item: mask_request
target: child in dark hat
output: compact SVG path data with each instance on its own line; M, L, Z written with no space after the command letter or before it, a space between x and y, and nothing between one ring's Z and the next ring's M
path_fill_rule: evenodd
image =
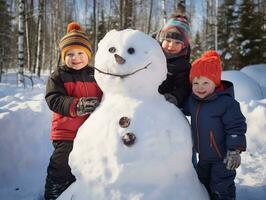
M75 177L72 175L71 170L68 164L69 155L73 147L73 142L79 128L95 109L101 100L102 92L96 83L94 76L94 69L88 65L92 58L92 54L91 45L88 36L81 28L79 24L73 22L68 25L67 33L60 41L59 46L61 53L62 66L58 66L56 70L52 73L47 82L45 99L49 107L53 112L52 126L51 131L51 138L54 148L47 170L47 174L44 195L46 200L55 200L69 185L75 181Z
M236 168L240 166L241 160L240 153L246 149L246 137L245 139L246 125L245 118L242 113L238 102L234 98L233 84L228 81L221 81L221 76L222 70L220 57L216 51L207 51L199 58L192 63L190 74L190 80L192 84L192 93L184 109L185 114L190 115L191 119L193 146L194 150L199 154L199 160L196 169L199 179L205 186L209 193L211 200L235 200L235 185L234 181L236 174Z
M189 81L190 61L190 47L188 33L189 35L190 29L189 24L185 16L177 15L178 16L173 15L167 22L158 33L156 36L157 41L159 41L165 54L167 61L167 66L168 72L166 80L159 86L159 93L163 94L167 100L182 108L183 105L190 93L191 89Z

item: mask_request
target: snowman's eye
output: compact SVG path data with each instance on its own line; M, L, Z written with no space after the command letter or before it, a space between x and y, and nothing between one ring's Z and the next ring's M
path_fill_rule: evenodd
M135 49L133 48L129 48L128 51L129 54L134 54L135 53Z
M115 53L116 52L116 48L114 47L110 47L108 51L111 53Z

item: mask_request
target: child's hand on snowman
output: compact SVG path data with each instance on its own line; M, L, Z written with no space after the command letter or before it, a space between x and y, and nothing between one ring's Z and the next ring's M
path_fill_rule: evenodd
M81 98L80 98L76 106L76 112L78 116L82 116L84 115L91 114L99 104L99 101L97 97L83 97Z
M241 162L241 157L240 155L241 151L239 150L228 150L227 153L226 157L223 161L225 165L226 163L226 168L229 170L234 170L240 166Z
M165 93L164 96L167 101L174 104L175 105L179 104L178 103L177 100L175 96L169 93Z

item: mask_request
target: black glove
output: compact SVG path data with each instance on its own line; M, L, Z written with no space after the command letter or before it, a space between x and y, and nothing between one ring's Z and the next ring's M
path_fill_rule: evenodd
M169 93L165 93L164 96L167 101L174 104L175 105L179 104L178 103L178 102L175 96Z
M78 116L82 116L84 115L91 114L99 104L98 98L96 97L83 97L81 98L80 98L76 106L76 112Z
M226 163L226 168L229 170L234 170L240 166L241 162L240 150L228 150L227 153L226 157L223 162L224 162L225 165Z

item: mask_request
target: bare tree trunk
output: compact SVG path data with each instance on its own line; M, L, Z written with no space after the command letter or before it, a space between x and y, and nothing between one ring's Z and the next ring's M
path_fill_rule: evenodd
M44 31L43 32L42 49L42 60L41 58L42 62L41 63L42 69L46 68L46 52L47 46L46 42L47 38L47 12L46 8L47 8L46 4L46 0L44 0L43 11L43 21L42 26Z
M150 0L150 7L148 19L148 26L147 33L149 34L150 33L151 25L152 12L153 8L153 0Z
M97 25L98 27L97 18L97 12L98 14L97 9L97 1L95 0L93 0L93 33L94 37L93 35L94 41L94 52L98 51L97 50L97 42L98 44L97 37L97 31L98 33L97 28L98 30Z
M37 74L39 78L40 76L41 67L42 59L41 61L42 57L42 47L43 41L42 34L42 30L43 12L44 4L44 0L39 0L39 7L38 24L38 30L37 49L36 64Z
M124 14L123 18L124 17L123 23L124 22L123 28L127 28L131 27L132 29L133 23L133 0L125 0L124 2L124 6L123 11L125 11Z
M85 22L84 23L85 28L89 27L88 26L88 20L87 16L88 12L88 2L89 1L85 0L85 4L84 17Z
M0 48L0 83L2 80L3 66L4 51L4 48Z
M57 41L59 30L60 32L57 22L60 23L61 22L58 22L60 20L59 11L59 2L57 1L52 2L55 3L53 12L54 11L53 28L54 31L53 36L53 43L54 59L54 63L58 63L58 60L60 55L58 55L58 50L57 52L58 46Z
M181 15L184 16L186 12L186 1L184 0L180 0L177 4L176 9L176 13L177 15Z
M53 62L55 59L54 44L55 43L54 38L54 33L52 33L50 37L50 58L51 56L50 60L50 64L49 69L50 75L52 72L53 66ZM52 13L51 24L51 30L54 30L54 18L55 20L54 16L54 13Z
M163 21L164 23L165 24L167 20L166 7L166 0L162 0L161 4L162 2L161 6L162 4Z
M24 48L24 9L25 9L24 5L24 0L20 0L18 1L19 5L18 4L19 8L18 7L19 14L18 31L18 64L19 68L18 73L18 82L20 83L24 83Z
M34 0L30 0L29 10L28 15L30 17L28 21L29 29L29 42L30 60L31 58L30 62L29 71L32 72L33 72L33 66L35 66L35 57L34 57L36 49L34 48L36 44L35 40L36 36L35 28L34 24L35 25L33 17L34 5Z
M29 28L30 12L28 8L27 3L25 3L25 9L27 13L25 21L25 26L26 42L27 58L27 67L29 70L30 72L31 70L31 57L30 42L30 36L29 32L30 32Z
M125 28L123 26L124 23L123 22L123 14L124 14L123 10L124 6L123 7L124 3L124 0L120 0L119 3L119 15L120 13L119 17L120 21L119 19L120 26L120 30L121 29Z

